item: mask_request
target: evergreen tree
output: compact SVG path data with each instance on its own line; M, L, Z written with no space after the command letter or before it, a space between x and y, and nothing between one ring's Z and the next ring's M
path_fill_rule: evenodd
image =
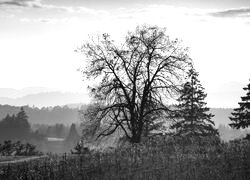
M23 107L21 107L20 110L17 115L16 114L17 119L21 120L25 120L23 121L28 120L28 116L27 116L26 112L25 112Z
M65 149L70 150L75 147L80 140L80 137L76 130L76 126L74 123L70 126L70 130L68 135L65 141L64 142L64 148L67 148Z
M31 132L31 128L29 123L28 121L28 117L22 106L19 113L18 114L10 116L8 113L5 118L2 119L2 121L0 121L0 140L13 139L11 140L17 139L21 140L22 139L27 139L31 137L32 136Z
M28 121L28 117L22 106L21 108L17 115L16 114L16 119L17 123L16 123L18 126L18 130L20 133L21 134L25 137L28 137L29 136L31 131L31 127Z
M76 125L73 123L70 128L69 134L68 135L66 139L66 141L71 142L76 142L80 140L80 136L78 134L76 130Z
M186 78L187 82L183 86L180 97L176 100L180 103L177 106L177 110L174 116L176 120L172 125L171 128L176 130L176 134L182 136L188 137L189 136L194 137L198 137L218 135L218 131L214 127L214 123L211 119L214 115L208 113L209 109L206 105L205 99L207 95L204 91L204 89L198 79L198 74L193 67L192 69L190 69Z
M239 129L240 128L247 128L250 124L250 83L246 86L248 87L244 87L243 90L247 91L246 96L241 97L241 99L242 101L238 103L240 107L239 108L235 108L233 113L231 113L232 115L232 117L229 117L232 122L232 123L229 124L231 127Z

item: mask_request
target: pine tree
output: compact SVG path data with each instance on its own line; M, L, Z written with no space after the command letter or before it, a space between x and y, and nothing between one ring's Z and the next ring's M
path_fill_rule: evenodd
M80 140L80 136L78 134L76 130L76 125L73 123L70 128L69 134L68 135L66 139L66 141L71 142L76 142Z
M244 87L243 90L247 91L246 96L241 97L241 99L242 101L238 103L240 107L239 108L235 108L233 113L231 113L232 115L232 117L229 117L232 122L232 123L229 124L231 127L239 129L240 128L247 128L250 124L250 83L246 86L248 87Z
M23 137L27 137L29 136L31 131L31 127L28 121L28 117L23 107L21 107L19 112L17 113L16 118L15 118L18 130L18 131Z
M194 137L213 136L218 136L218 131L214 127L214 123L211 118L215 115L209 114L209 109L206 105L205 99L207 95L204 91L204 89L198 79L198 74L193 67L192 69L190 69L186 78L187 82L183 86L180 97L176 100L180 103L177 106L177 110L174 116L177 121L173 124L172 124L171 128L176 130L176 135L184 136L186 137L190 136Z
M17 139L19 140L26 139L30 138L32 136L31 132L31 128L29 123L28 121L28 117L22 106L20 110L15 116L14 113L11 117L8 113L7 116L1 121L0 122L0 139L13 139L11 140Z
M28 116L27 116L26 112L25 112L23 107L21 107L20 110L17 115L16 114L17 119L21 120L25 120L23 121L28 120Z

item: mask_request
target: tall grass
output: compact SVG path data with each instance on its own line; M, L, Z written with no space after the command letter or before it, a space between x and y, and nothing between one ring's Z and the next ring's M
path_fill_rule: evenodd
M99 180L97 179L106 180L128 179L163 180L211 180L229 180L233 179L242 180L247 180L250 176L250 143L247 141L236 141L228 143L215 143L194 141L190 142L175 139L163 138L161 137L152 139L144 143L137 145L128 145L115 149L111 149L100 152L91 152L80 155L50 155L43 159L7 165L0 167L0 179L32 179L36 180L53 179L59 180L64 179L80 180L84 179Z

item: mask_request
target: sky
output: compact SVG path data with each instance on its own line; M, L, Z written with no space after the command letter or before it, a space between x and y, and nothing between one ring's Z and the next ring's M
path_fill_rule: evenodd
M249 71L250 63L250 0L201 0L156 0L152 1L146 0L70 0L0 0L0 88L8 88L21 89L29 87L44 87L58 90L64 92L85 92L89 82L83 81L82 74L77 69L84 68L85 56L74 51L91 35L108 32L114 40L120 41L124 38L127 32L134 30L137 25L145 24L156 25L166 28L171 38L181 38L183 47L189 47L190 56L193 60L196 69L200 74L199 78L208 95L207 102L210 107L236 107L240 98L244 93L242 88L249 83L250 75Z

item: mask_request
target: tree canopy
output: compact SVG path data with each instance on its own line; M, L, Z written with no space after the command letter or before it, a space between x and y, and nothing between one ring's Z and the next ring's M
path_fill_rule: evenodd
M129 32L125 39L124 43L120 45L115 44L108 34L104 34L96 39L92 38L90 41L85 43L79 50L85 54L87 58L88 66L83 72L84 76L88 79L96 79L102 81L98 84L90 88L92 94L98 104L95 109L95 120L99 120L105 128L99 135L109 135L113 133L118 129L122 129L127 138L133 143L140 142L142 135L149 128L145 128L145 124L152 124L152 119L154 121L164 117L169 111L167 104L167 99L174 96L177 91L185 73L186 68L190 66L191 60L188 55L187 48L182 48L178 39L173 40L167 35L165 30L156 26L144 26L138 26L134 32Z

